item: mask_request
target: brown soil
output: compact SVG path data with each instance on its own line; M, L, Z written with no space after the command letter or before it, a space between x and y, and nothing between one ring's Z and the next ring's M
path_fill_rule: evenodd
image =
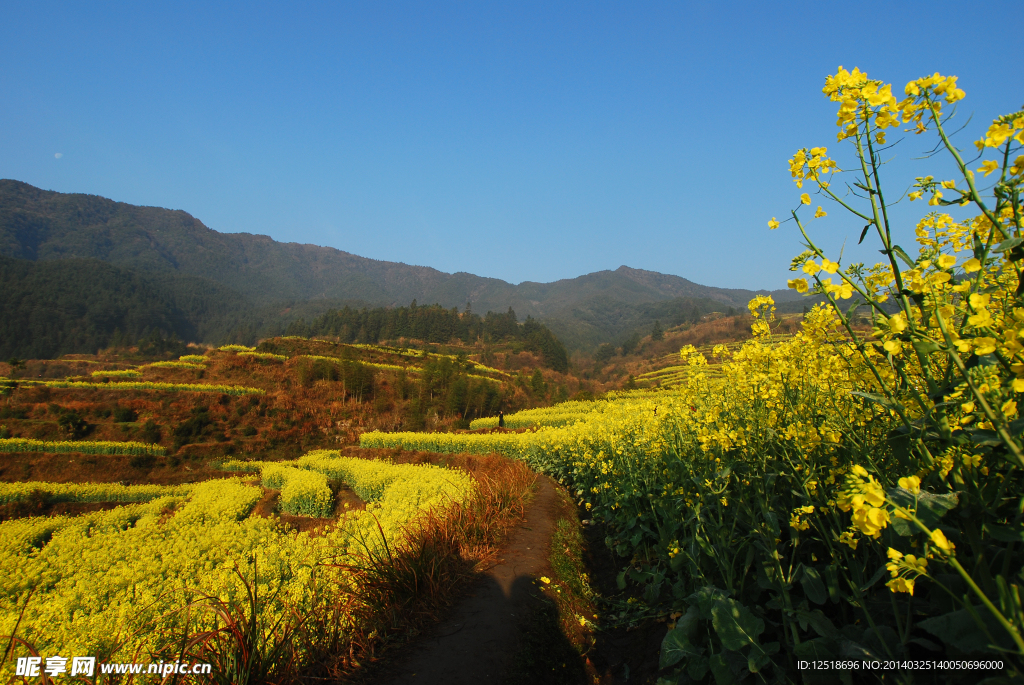
M93 455L79 453L59 454L31 453L0 453L0 482L42 481L56 483L82 483L80 482L171 485L198 482L215 478L238 476L238 472L226 472L212 469L206 459L175 456L157 456L150 460L127 456ZM365 449L357 447L343 447L338 450L342 455L368 459L385 458L397 463L428 463L460 468L472 473L477 470L477 459L470 455L445 455L396 449ZM352 506L358 499L347 498Z
M537 584L539 577L550 572L548 563L549 543L553 530L558 504L555 487L550 479L540 476L536 493L523 523L511 536L495 564L484 572L463 598L453 606L440 623L412 643L404 646L399 657L370 675L369 683L414 683L418 685L455 685L503 682L507 676L526 630L532 626L531 619L540 602Z
M17 502L10 502L0 505L0 522L12 519L35 516L76 516L97 511L110 510L123 505L123 503L81 503L59 502L53 503L42 501L19 501Z
M0 482L44 481L54 483L80 483L84 482L107 483L172 485L197 482L214 478L234 476L239 474L213 470L201 462L178 459L174 457L155 457L148 459L126 456L93 455L81 454L6 453L0 455Z

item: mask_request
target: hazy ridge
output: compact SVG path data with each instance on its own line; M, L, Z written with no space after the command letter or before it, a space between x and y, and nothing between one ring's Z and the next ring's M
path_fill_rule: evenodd
M521 320L530 315L547 325L570 348L590 348L602 342L617 342L659 320L670 326L710 311L744 307L753 295L766 292L704 286L680 277L623 266L550 283L523 282L517 285L464 272L450 274L428 267L369 259L330 247L279 242L261 234L216 232L185 211L129 205L97 196L46 191L18 181L0 179L0 256L7 257L6 278L35 278L33 290L18 289L22 320L31 307L47 308L54 299L73 297L59 288L92 280L89 297L103 299L95 288L124 288L131 281L154 310L149 319L181 322L177 329L192 338L212 342L229 339L248 339L277 332L299 317L313 317L340 306L401 306L413 302L463 308L469 303L474 312L515 310ZM63 286L45 276L47 262L62 261ZM797 309L804 304L789 290L771 292L775 299ZM100 271L96 261L116 267L117 271ZM6 296L0 304L7 316L12 305ZM36 262L36 267L14 266L19 262ZM116 312L108 312L107 320L118 319ZM137 313L135 321L147 319Z

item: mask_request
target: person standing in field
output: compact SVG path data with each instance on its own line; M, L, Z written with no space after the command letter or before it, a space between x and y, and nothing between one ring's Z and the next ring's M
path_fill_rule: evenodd
M505 423L503 413L503 411L499 410L498 422L498 426L499 428L503 428L505 427Z

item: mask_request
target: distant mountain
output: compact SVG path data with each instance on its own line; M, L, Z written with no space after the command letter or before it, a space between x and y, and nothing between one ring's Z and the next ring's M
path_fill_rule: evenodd
M417 302L463 308L469 302L474 312L515 310L521 319L531 316L546 324L570 348L590 348L602 342L617 342L658 320L671 325L716 309L741 308L759 291L706 287L680 277L624 267L549 283L524 282L516 285L463 272L449 274L427 267L368 259L329 247L275 241L264 235L215 232L184 211L129 205L96 196L45 191L15 180L0 180L0 256L31 262L65 261L64 269L92 271L100 261L121 269L118 277L130 278L128 272L163 290L170 306L165 315L185 321L184 330L201 340L216 341L244 329L250 337L261 332L268 334L299 316L312 317L342 305L395 306ZM802 307L794 292L782 290L770 293L779 301Z

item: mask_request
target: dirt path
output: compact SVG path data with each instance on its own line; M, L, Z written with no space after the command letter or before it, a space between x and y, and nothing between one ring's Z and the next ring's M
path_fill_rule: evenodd
M537 602L535 580L548 570L548 551L557 513L557 496L552 481L540 475L536 492L523 523L510 538L499 559L452 609L442 622L404 650L403 654L386 668L374 681L391 685L475 685L501 682L517 651L523 622Z

